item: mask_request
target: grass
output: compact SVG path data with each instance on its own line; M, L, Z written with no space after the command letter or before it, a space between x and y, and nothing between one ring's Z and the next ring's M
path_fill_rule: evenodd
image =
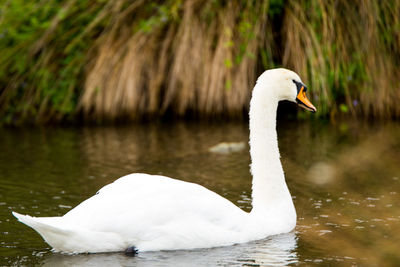
M97 1L47 1L30 2L19 0L1 1L0 19L0 114L3 123L11 124L28 122L37 123L80 120L93 121L117 120L121 118L136 119L153 116L196 114L200 116L215 116L242 117L247 111L250 93L256 78L263 70L279 66L290 68L298 72L311 89L313 101L319 109L319 116L351 116L385 118L400 118L400 86L398 80L400 76L400 0L385 1L369 0L350 3L344 0L310 1L293 1L273 0L255 1L175 0L150 2L141 0Z

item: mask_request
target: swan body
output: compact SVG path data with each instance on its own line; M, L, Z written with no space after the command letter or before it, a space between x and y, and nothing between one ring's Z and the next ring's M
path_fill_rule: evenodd
M251 171L253 176L252 197L253 208L251 212L245 212L226 199L200 185L161 176L138 173L125 176L102 188L95 195L81 203L62 217L33 217L12 212L18 220L36 230L55 251L72 253L123 251L133 246L139 251L188 249L223 246L246 242L263 238L267 236L291 231L296 225L296 214L292 199L286 184L279 153L276 130L276 113L279 100L296 101L305 108L315 111L315 107L305 98L305 87L296 73L285 69L274 69L265 72L258 78L250 104L250 152L252 160Z

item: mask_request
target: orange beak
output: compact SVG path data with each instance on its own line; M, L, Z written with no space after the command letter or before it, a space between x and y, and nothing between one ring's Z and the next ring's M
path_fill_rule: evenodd
M306 95L306 93L304 89L304 86L302 86L296 98L296 103L297 101L298 105L310 111L315 113L316 112L316 108L314 106L309 100Z

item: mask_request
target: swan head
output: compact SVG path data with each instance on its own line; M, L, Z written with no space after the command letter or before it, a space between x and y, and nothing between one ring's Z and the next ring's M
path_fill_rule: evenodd
M294 72L287 69L282 68L278 68L265 71L262 75L258 78L257 83L261 83L266 85L269 89L267 90L274 90L279 101L282 100L286 100L297 103L300 106L312 112L317 112L315 107L306 96L307 87L301 80L298 74Z

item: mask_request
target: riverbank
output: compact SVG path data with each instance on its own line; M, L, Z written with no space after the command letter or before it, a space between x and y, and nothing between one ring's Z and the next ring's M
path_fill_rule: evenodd
M379 118L400 118L400 86L398 81L400 57L400 0L383 2L370 0L350 4L346 1L249 1L201 1L197 0L152 2L142 1L83 1L44 1L31 3L24 1L1 1L0 21L0 115L2 124L77 122L98 122L166 117L245 117L252 88L258 75L267 69L281 66L295 70L309 87L312 101L319 110L317 116L334 118L340 116L368 117Z

